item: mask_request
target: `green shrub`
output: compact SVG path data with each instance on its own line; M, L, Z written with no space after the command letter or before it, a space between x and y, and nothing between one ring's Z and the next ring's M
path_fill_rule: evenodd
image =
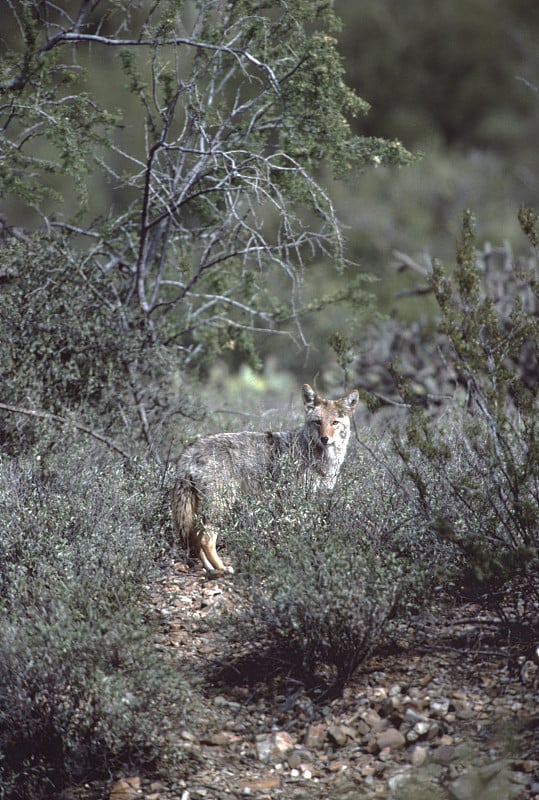
M278 661L299 668L306 682L321 677L335 689L340 689L374 648L388 643L393 618L421 605L428 594L426 588L430 579L417 548L409 550L409 537L420 537L405 497L390 473L365 449L360 457L358 453L350 457L356 462L344 473L333 493L312 494L292 481L265 486L255 497L246 498L234 512L227 530L227 545L237 572L236 580L248 589L248 610L238 619L245 641L255 641ZM400 506L393 502L399 494Z
M172 354L156 343L147 321L137 311L125 306L120 311L120 299L127 290L126 279L121 270L104 273L89 259L84 260L69 237L53 233L20 239L9 237L0 249L0 340L0 369L3 403L42 414L46 418L0 409L0 432L4 451L13 455L25 453L46 435L53 415L81 424L108 438L128 443L126 448L130 453L141 440L155 450L157 437L166 453L177 428L177 416L191 414L196 403L189 398L184 385L172 387L179 368Z
M63 783L106 774L124 764L136 763L139 769L152 768L169 753L171 729L182 717L191 692L188 683L154 646L155 627L147 617L148 589L155 559L162 547L155 501L157 477L147 466L133 464L128 470L97 451L73 447L53 456L16 461L0 460L0 646L0 796L30 800L56 796Z
M0 253L0 270L3 280L3 288L0 299L0 328L3 344L0 360L4 385L4 401L14 404L20 401L38 408L60 413L90 405L101 413L112 411L114 395L125 378L124 358L133 357L138 343L127 340L127 321L114 311L112 291L120 291L121 281L111 291L100 274L79 265L80 259L69 242L59 234L46 237L8 238ZM102 299L111 295L109 304Z
M532 612L539 595L538 571L539 545L539 419L537 412L538 372L528 367L538 362L539 318L537 311L537 284L535 272L519 276L527 291L497 297L487 291L476 263L472 219L467 213L455 271L450 278L439 265L434 265L433 286L441 313L439 328L450 346L456 383L460 387L449 410L435 418L415 409L410 413L404 434L396 435L396 448L403 461L406 475L417 491L418 508L435 533L460 555L461 575L468 587L499 603L510 601L513 612L520 617ZM520 218L530 226L530 215L522 213Z
M172 724L168 718L175 702L181 710L189 699L186 682L155 648L141 614L132 609L123 610L97 607L92 613L75 613L65 601L46 599L46 608L34 606L3 619L0 625L2 702L0 738L3 760L0 764L0 785L8 797L34 798L56 796L53 791L66 782L106 776L108 770L136 764L138 769L155 768L167 750ZM28 789L33 774L44 786Z

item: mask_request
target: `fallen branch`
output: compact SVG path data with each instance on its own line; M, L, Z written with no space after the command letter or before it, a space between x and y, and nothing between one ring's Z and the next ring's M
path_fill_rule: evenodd
M82 424L49 412L27 409L2 403L0 403L0 410L11 412L42 419L47 419L60 424L70 424L77 429L93 437L106 445L130 461L131 455L114 442L96 431Z

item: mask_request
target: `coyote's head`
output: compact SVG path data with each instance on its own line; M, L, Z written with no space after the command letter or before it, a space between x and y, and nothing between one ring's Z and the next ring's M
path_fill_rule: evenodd
M306 416L306 423L311 441L324 449L334 449L339 450L346 447L350 433L350 421L357 407L359 395L356 389L344 397L334 400L327 400L316 393L309 384L304 384L303 389L303 397Z

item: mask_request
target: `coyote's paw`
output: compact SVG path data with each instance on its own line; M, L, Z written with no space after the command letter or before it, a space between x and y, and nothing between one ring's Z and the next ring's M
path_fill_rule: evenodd
M223 569L216 569L206 570L207 578L210 579L216 579L224 577L228 575L234 574L234 570L232 566L228 566Z

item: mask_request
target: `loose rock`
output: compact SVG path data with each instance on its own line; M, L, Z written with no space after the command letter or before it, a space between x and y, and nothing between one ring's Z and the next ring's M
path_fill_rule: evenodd
M305 739L305 746L309 749L313 749L318 750L323 748L326 740L327 731L327 727L326 723L320 723L309 726Z
M398 730L394 728L389 728L376 736L376 741L378 746L381 750L388 748L391 750L400 750L405 746L406 740L402 733Z

